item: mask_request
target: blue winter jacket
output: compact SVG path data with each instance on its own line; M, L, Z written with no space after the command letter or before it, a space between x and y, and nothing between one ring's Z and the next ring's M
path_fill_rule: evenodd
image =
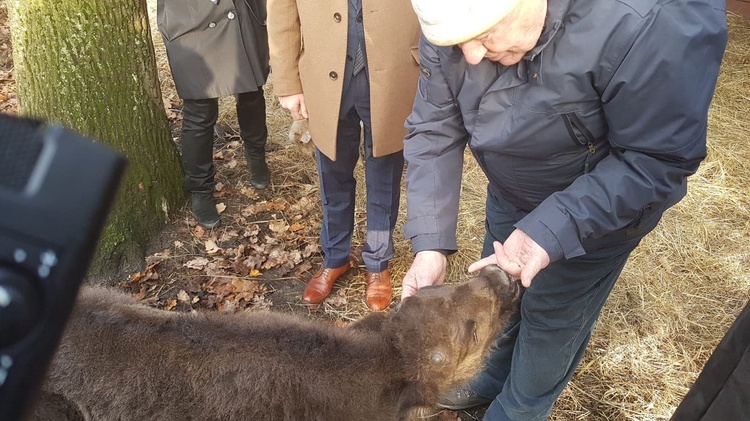
M489 192L514 205L521 218L516 225L547 251L552 261L572 258L646 234L657 224L663 212L686 195L686 178L695 172L706 154L707 117L727 39L724 0L549 0L546 25L537 46L518 64L508 68L486 59L477 65L466 64L459 47L436 47L423 38L420 42L421 76L413 110L406 123L408 131L405 143L408 218L404 231L415 253L426 249L456 250L456 229L464 150L467 143L488 178Z

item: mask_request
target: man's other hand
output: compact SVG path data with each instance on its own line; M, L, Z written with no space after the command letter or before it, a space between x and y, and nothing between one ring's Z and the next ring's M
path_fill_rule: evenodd
M447 258L442 252L426 250L418 252L410 268L404 277L402 284L402 300L414 294L421 288L426 286L443 284L447 267Z
M548 253L525 233L517 228L508 238L504 244L497 241L493 243L495 253L471 264L468 269L469 272L475 272L491 264L495 264L515 278L520 279L524 287L530 287L533 279L540 271L549 265L550 261Z
M305 102L304 94L300 93L286 96L279 96L279 102L281 107L289 111L291 115L294 120L300 120L308 118L308 114Z

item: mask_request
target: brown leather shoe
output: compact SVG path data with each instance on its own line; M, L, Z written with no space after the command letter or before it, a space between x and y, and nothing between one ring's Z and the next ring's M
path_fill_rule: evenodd
M349 270L349 264L348 263L338 268L324 268L318 271L308 282L302 296L303 301L312 304L320 303L331 293L334 283Z
M369 308L374 311L381 311L387 308L392 298L392 291L389 273L387 269L379 273L375 273L369 272L368 275L366 293L366 302Z

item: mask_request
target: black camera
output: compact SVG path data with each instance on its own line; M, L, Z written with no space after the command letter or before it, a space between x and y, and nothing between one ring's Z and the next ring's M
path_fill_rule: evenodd
M30 406L58 344L78 291L93 256L126 165L125 159L112 150L59 125L47 125L40 121L0 114L0 419L8 421L23 419Z

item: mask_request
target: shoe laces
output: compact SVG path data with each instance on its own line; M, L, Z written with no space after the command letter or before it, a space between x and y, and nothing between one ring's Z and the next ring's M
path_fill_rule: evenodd
M382 280L382 278L381 273L372 273L369 280L369 283L372 284L380 283Z

